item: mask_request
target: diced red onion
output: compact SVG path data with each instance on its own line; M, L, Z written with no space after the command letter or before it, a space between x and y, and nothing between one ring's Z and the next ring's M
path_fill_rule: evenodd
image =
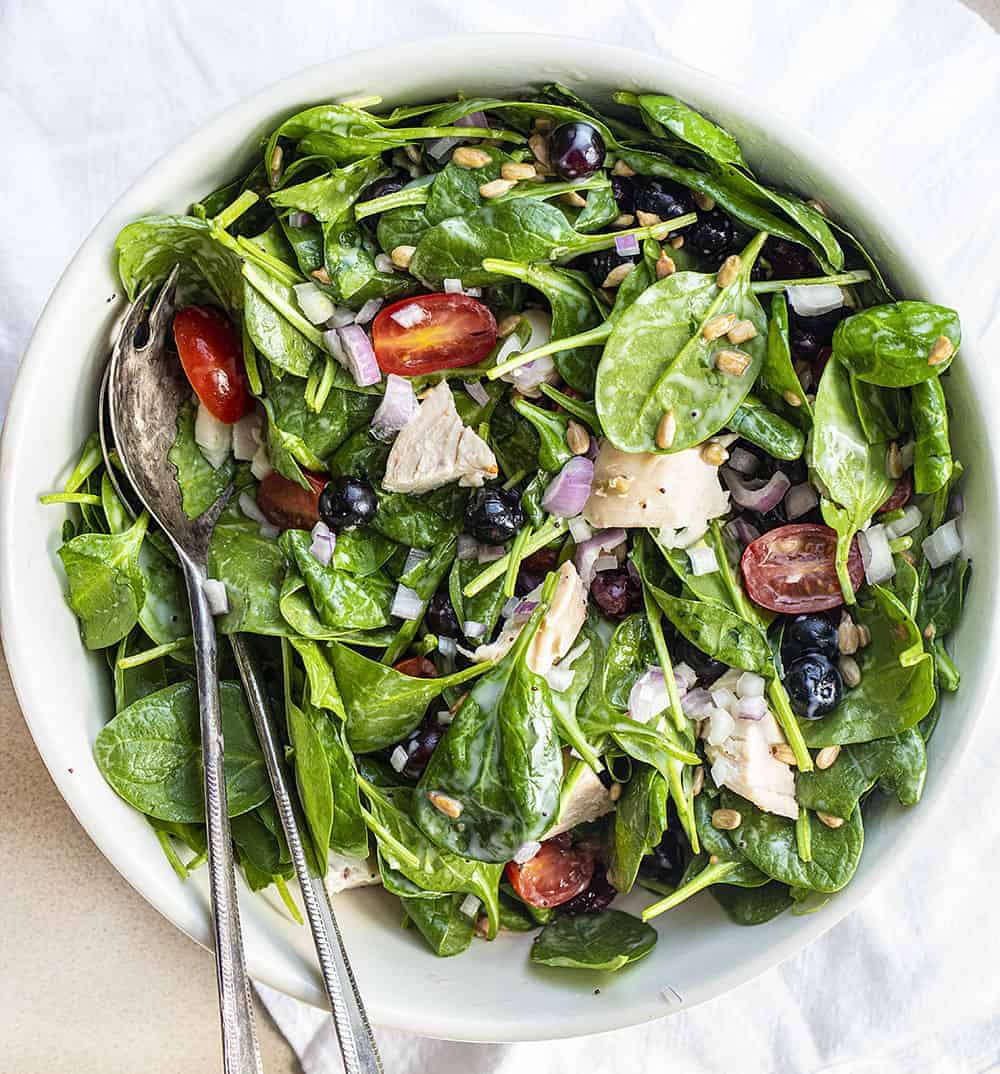
M484 623L472 620L466 620L463 624L463 632L467 637L475 639L483 637L486 632L486 626Z
M250 468L253 475L258 481L262 481L266 477L273 471L266 445L262 443L258 448L253 457Z
M814 488L807 481L790 488L785 496L784 503L786 515L789 520L793 520L805 514L814 508L819 502L819 498Z
M262 421L259 411L255 409L241 418L232 426L232 444L234 458L239 461L252 461L262 443L261 425Z
M957 520L953 519L938 528L922 542L922 550L930 566L935 569L953 560L962 552L963 542L958 529Z
M406 749L399 745L397 745L390 756L390 763L392 767L397 773L402 772L409 760L409 755Z
M294 228L302 228L310 226L316 222L314 216L307 212L296 210L289 213L287 219L290 226Z
M463 386L471 398L480 406L486 406L490 401L489 395L479 380L468 382L463 382Z
M752 672L743 672L737 681L736 686L737 695L741 698L763 697L766 689L766 680L761 676Z
M768 710L768 705L765 697L743 697L736 703L735 714L738 719L758 721L766 715Z
M602 555L597 557L594 563L594 574L617 569L620 564L616 556L606 555Z
M689 690L693 688L697 681L697 674L686 662L680 662L674 666L673 671L678 690L682 696Z
M661 668L648 668L634 684L630 692L628 702L629 717L637 722L645 724L665 710L670 702L664 677Z
M618 547L626 538L626 530L619 528L599 531L590 539L578 544L574 558L574 562L584 585L589 588L593 580L595 572L594 567L596 561L602 552L610 551Z
M900 518L885 525L886 533L890 540L905 536L921 525L923 517L919 507L911 503L904 508Z
M247 492L242 492L238 498L238 504L243 514L252 520L259 523L266 523L269 521L262 512L253 496Z
M736 504L740 507L762 513L771 510L781 502L791 483L787 475L781 471L777 471L765 482L758 481L746 482L734 471L727 467L722 467L719 471Z
M506 601L501 610L501 617L505 619L511 618L521 603L521 598L517 596L513 596Z
M713 703L717 708L728 711L735 707L737 700L735 693L726 687L716 686L708 689Z
M464 126L483 129L488 128L488 121L484 112L480 111L470 113L456 120L453 125L456 126Z
M408 329L423 323L430 319L430 315L420 304L413 302L391 312L388 317L402 328Z
M541 843L537 841L530 841L521 845L515 853L512 860L517 864L522 865L533 859L537 855L541 848Z
M461 142L461 139L452 137L446 137L444 138L436 139L425 142L424 148L427 155L438 161L442 160L451 150Z
M593 530L582 515L577 515L569 520L568 526L569 532L574 542L578 545L589 539L593 536Z
M590 495L594 474L594 463L583 456L573 456L562 468L546 489L541 501L541 506L547 512L560 518L570 518L580 514Z
M210 612L214 616L226 614L229 610L228 596L225 584L222 580L207 578L202 585L202 589L208 603Z
M478 563L483 564L493 562L502 558L506 553L506 549L504 545L489 546L491 545L479 544L476 556Z
M735 517L724 528L726 534L731 538L743 549L750 543L755 540L761 535L759 531L743 517Z
M526 622L530 619L535 610L538 606L539 601L530 600L526 599L521 601L515 609L511 618L515 625Z
M335 309L334 303L314 283L306 282L294 285L297 302L306 318L314 325L324 324L334 315Z
M707 726L703 732L703 736L711 745L719 746L732 735L736 727L734 717L728 709L720 707L715 707L710 712Z
M691 718L700 718L706 715L713 707L711 696L706 689L699 687L688 692L682 697L681 706L685 715Z
M389 442L416 417L420 405L417 399L410 380L395 374L388 374L384 394L380 403L373 416L370 428L371 436L382 442Z
M618 254L625 257L638 255L640 251L638 240L635 234L624 234L615 237L615 249Z
M380 298L373 298L366 301L359 310L355 316L355 324L364 325L370 323L383 305L384 300Z
M463 292L462 280L455 278L444 278L442 288L445 293L452 294L459 294Z
M423 612L423 602L415 591L401 584L398 584L390 609L390 615L409 621L418 619Z
M719 566L714 549L707 545L698 545L687 550L690 561L692 575L699 576L715 573L719 570Z
M327 566L331 561L335 550L336 540L336 535L323 521L319 521L314 526L311 532L312 542L309 550L311 555L323 566Z
M761 462L757 456L741 447L735 446L730 453L728 464L730 468L745 476L754 476Z
M384 253L378 253L374 259L374 263L377 270L384 273L393 273L395 270L395 266L390 256Z
M349 308L336 306L333 314L327 322L326 328L339 328L355 323L355 312Z
M867 581L871 584L879 584L894 576L895 566L884 525L873 525L867 530L858 532L858 542Z
M464 561L471 560L477 558L479 549L479 543L473 536L466 534L459 534L457 541L457 559Z
M380 382L381 372L371 342L363 329L358 324L344 326L335 330L340 342L339 353L331 349L332 356L342 361L358 387L370 386ZM332 333L324 332L324 341Z
M797 315L804 317L812 317L819 316L840 308L844 305L844 292L837 284L814 284L812 285L794 285L786 288L789 303Z

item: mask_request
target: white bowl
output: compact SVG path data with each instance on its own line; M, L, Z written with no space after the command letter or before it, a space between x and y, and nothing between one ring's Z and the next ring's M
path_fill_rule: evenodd
M939 291L913 244L874 197L813 139L757 107L754 95L667 59L570 38L514 34L461 36L373 50L308 69L227 110L158 162L118 201L92 232L62 277L41 317L16 383L0 453L0 605L3 611L3 639L15 688L36 744L66 802L108 859L150 903L200 944L211 942L206 892L200 881L183 883L173 874L146 822L107 787L91 759L92 742L113 709L104 656L86 654L63 596L63 577L55 553L60 541L60 509L38 505L38 494L59 487L95 420L97 389L113 323L122 303L111 250L121 226L146 213L183 211L189 202L230 178L276 120L314 102L378 92L389 104L440 99L459 91L502 95L532 83L560 80L599 101L618 88L672 92L715 117L738 136L750 163L766 177L823 199L866 243L902 294L960 305L960 295ZM530 936L506 934L455 959L436 959L412 930L401 930L396 900L373 890L341 896L336 903L362 989L374 1022L430 1036L475 1041L510 1041L583 1035L643 1022L721 994L794 954L856 907L926 828L931 813L940 803L994 678L992 655L997 628L997 497L991 413L994 384L967 346L949 384L956 450L968 468L966 542L977 561L964 619L954 641L964 678L958 700L946 697L943 724L930 746L930 772L922 804L910 811L886 802L868 811L865 851L854 882L822 911L810 916L785 915L765 927L746 929L730 924L711 898L699 898L655 921L662 938L652 956L612 978L532 967L527 958ZM242 914L250 972L256 978L315 1005L324 1003L308 930L293 925L243 889Z

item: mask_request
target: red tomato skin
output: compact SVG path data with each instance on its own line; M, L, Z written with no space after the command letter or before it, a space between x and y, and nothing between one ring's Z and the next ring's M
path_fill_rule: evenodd
M749 544L741 557L741 571L748 594L754 602L770 610L786 614L799 614L828 610L842 605L844 601L835 566L836 532L823 524L787 524L769 531ZM812 585L803 593L779 589L773 583L791 572L800 574L807 571ZM848 571L853 587L857 590L864 578L864 569L856 537L852 542L848 560ZM783 540L788 547L780 547Z
M282 529L311 529L319 520L319 498L327 480L325 476L304 472L311 487L311 491L273 471L259 483L256 496L257 505L270 523Z
M887 499L878 509L877 513L881 514L901 509L907 505L912 497L914 490L912 470L907 470L897 482L893 491Z
M438 673L434 664L424 656L412 656L401 660L392 665L395 670L412 677L431 679L438 677Z
M183 368L198 398L214 417L226 424L234 424L254 406L247 384L240 338L230 320L216 307L190 306L179 310L173 321L174 339Z
M470 296L439 292L400 300L381 310L372 324L372 342L378 363L383 372L406 376L414 376L476 364L487 356L496 344L497 327L494 315L487 306ZM405 328L392 319L393 313L411 305L421 309L429 316L425 322Z
M505 868L505 875L520 898L530 905L541 908L555 907L569 901L588 888L593 876L595 865L593 848L582 845L573 846L569 835L564 833L543 842L536 856L522 865L510 861Z

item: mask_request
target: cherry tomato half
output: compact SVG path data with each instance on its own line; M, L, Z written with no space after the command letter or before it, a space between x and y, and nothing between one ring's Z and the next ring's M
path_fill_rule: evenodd
M240 338L232 324L222 311L214 307L190 306L179 310L173 321L174 339L183 368L198 398L214 417L225 424L233 424L246 414L254 404L247 386Z
M790 614L824 611L844 604L836 570L835 560L837 536L832 528L818 524L790 524L771 530L750 543L742 554L741 567L748 594L758 604L773 611ZM856 537L849 552L848 572L855 590L864 579L864 569Z
M901 509L909 503L914 491L912 470L907 470L897 482L893 491L885 502L878 509L876 513L880 514Z
M517 894L524 902L537 907L554 907L567 902L589 887L595 868L593 848L585 845L573 845L567 833L543 842L536 856L521 865L511 861L506 865L505 874Z
M308 472L304 473L311 487L308 491L297 483L285 478L275 471L262 480L257 490L256 500L259 508L270 523L282 529L311 529L319 520L319 497L327 481L326 477Z
M401 300L381 310L374 321L372 329L373 346L380 368L386 373L413 376L475 364L487 356L497 341L497 326L493 314L483 303L463 294L434 293ZM392 315L405 311L402 325Z

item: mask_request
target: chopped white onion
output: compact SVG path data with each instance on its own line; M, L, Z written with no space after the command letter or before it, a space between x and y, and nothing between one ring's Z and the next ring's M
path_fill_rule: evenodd
M390 763L393 769L398 773L402 772L409 759L408 751L401 746L397 744L390 757Z
M482 295L482 287L471 287L469 288L465 288L463 293L469 297L480 298Z
M900 446L900 465L904 471L912 467L914 462L915 454L915 441L911 439Z
M415 591L399 583L396 590L390 609L390 615L409 621L417 620L423 612L423 602Z
M700 576L717 572L719 568L715 550L707 545L699 545L687 549L693 575Z
M225 614L229 611L229 605L227 592L224 581L208 578L202 583L202 589L208 603L210 612L214 616Z
M455 714L448 710L441 710L436 713L436 718L439 725L445 726L449 725L453 722Z
M464 561L471 560L477 558L479 547L479 543L473 536L466 534L459 534L457 542L457 559Z
M310 322L315 325L325 324L335 313L335 306L331 299L318 288L314 283L307 282L294 285L293 287L299 307Z
M311 555L323 566L327 566L331 561L336 547L336 535L323 521L319 521L314 526L311 532L312 542L309 550Z
M753 476L758 469L760 461L757 456L741 447L737 446L733 448L729 456L728 465L733 469L745 476Z
M522 865L533 859L537 855L541 848L541 843L537 841L530 841L521 845L515 852L512 859L517 864Z
M935 569L953 560L962 552L963 542L958 529L957 520L954 518L937 529L922 542L922 550L930 566Z
M430 554L428 551L416 548L410 548L406 559L404 563L402 574L404 575L408 573L418 564L428 558Z
M574 558L574 562L583 583L588 589L591 584L595 573L594 564L601 553L612 551L626 540L626 531L621 528L601 530L588 540L578 544Z
M646 670L635 683L630 692L628 702L628 713L631 719L643 724L647 723L666 709L669 704L669 697L662 670L657 667Z
M253 475L258 481L262 481L273 472L273 467L270 462L266 444L261 443L253 457L250 468Z
M376 439L382 442L389 442L416 417L420 406L410 380L392 373L387 375L384 395L371 421L370 433Z
M713 706L711 697L707 690L701 687L688 691L683 697L681 703L682 710L686 716L696 719L705 716L712 710Z
M788 300L796 314L802 317L812 317L819 316L840 308L845 304L845 297L842 288L834 284L814 284L812 285L793 285L786 288Z
M262 443L262 418L260 413L255 409L241 418L232 426L232 445L234 458L239 461L249 461L253 459Z
M501 610L501 617L508 620L515 612L522 602L521 598L517 596L513 596L505 602Z
M574 542L578 545L589 539L593 536L593 531L588 522L584 519L582 515L577 515L569 520L568 525L569 532Z
M574 674L571 668L559 666L553 666L546 671L544 676L551 689L557 693L563 693L572 685Z
M374 261L375 266L380 272L387 273L394 273L395 267L389 255L384 253L380 253L375 256Z
M215 470L219 469L229 457L232 443L232 426L219 421L203 404L199 403L195 419L194 438L203 456Z
M858 533L858 542L867 581L871 584L879 584L891 578L895 572L895 566L889 544L889 539L882 524L872 526L867 530Z
M332 356L348 369L357 386L364 387L379 383L381 374L371 343L363 328L356 324L352 324L323 333L323 338Z
M717 707L712 709L710 714L707 728L704 736L709 744L720 747L724 741L732 735L735 730L735 721L727 707Z
M438 637L437 651L444 657L454 656L457 650L456 641L454 638L444 635Z
M741 697L737 703L735 713L738 719L758 721L768 713L768 705L765 697Z
M684 694L695 686L697 679L697 673L686 662L681 662L673 666L673 670L676 683L680 692Z
M338 307L335 307L333 315L329 319L327 323L327 328L340 328L355 322L355 312L347 307Z
M735 707L737 701L737 697L732 691L725 687L716 687L709 690L714 705L719 709L730 710Z
M355 324L364 325L370 323L374 318L383 305L384 300L380 298L373 298L366 301L359 310L355 316Z
M490 401L489 394L479 380L468 382L463 382L463 386L471 398L480 406L486 406Z
M593 569L595 573L600 573L605 571L617 569L620 564L616 556L606 555L601 555L595 560Z
M732 762L727 759L724 754L720 753L711 768L711 774L713 782L720 787L726 785L729 780L736 774L736 770Z
M478 545L476 557L479 564L484 564L493 562L502 558L506 553L506 549L503 545L493 546L482 544Z
M243 514L252 520L259 523L268 523L268 520L261 510L253 496L247 492L242 492L238 498L238 504Z
M471 918L475 918L478 914L481 904L481 900L476 896L472 894L467 894L458 908L464 916Z
M891 540L907 535L915 529L922 523L923 517L919 508L914 504L909 504L903 510L902 516L894 522L888 523L885 527L887 535Z
M785 496L784 503L787 518L791 520L800 517L814 508L819 502L819 497L812 485L806 482L790 487Z
M766 689L766 680L761 676L755 673L747 671L740 675L736 683L736 693L741 698L752 698L763 697Z
M450 294L457 294L462 293L463 289L462 281L460 279L452 278L443 278L443 292Z
M473 620L466 620L462 626L463 632L465 636L473 639L483 637L486 632L486 625L481 622Z
M548 513L560 518L570 518L580 514L590 495L594 474L594 463L584 456L574 456L566 462L555 478L551 481L541 499L541 506Z
M408 329L423 323L430 319L430 315L422 306L414 302L401 307L391 312L388 317L402 328Z

